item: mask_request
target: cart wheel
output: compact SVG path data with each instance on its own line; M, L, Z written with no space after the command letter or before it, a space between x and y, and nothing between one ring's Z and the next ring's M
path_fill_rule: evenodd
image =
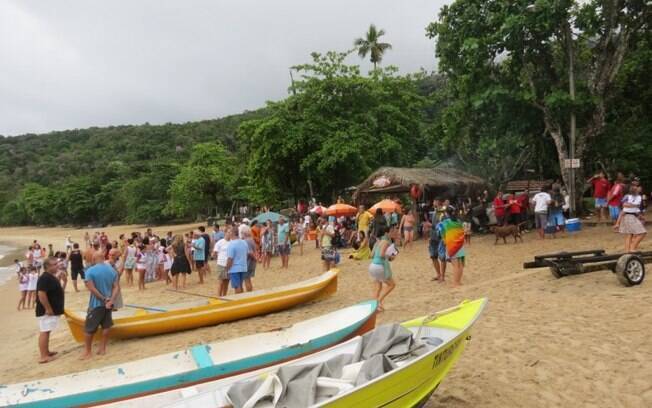
M551 273L554 277L558 279L563 277L564 276L561 271L561 268L557 266L552 266L549 268Z
M645 264L639 256L631 254L626 254L619 258L616 265L616 275L620 283L627 287L640 284L643 282L645 275Z

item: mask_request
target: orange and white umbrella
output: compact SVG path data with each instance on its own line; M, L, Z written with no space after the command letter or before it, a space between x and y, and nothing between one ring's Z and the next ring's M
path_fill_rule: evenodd
M329 216L333 216L337 217L344 216L354 216L357 212L357 208L353 206L346 204L342 203L338 203L330 206L326 209L325 214Z
M395 210L399 213L403 212L402 211L400 204L388 199L384 199L377 203L372 206L369 210L374 215L379 207L384 213L390 213Z

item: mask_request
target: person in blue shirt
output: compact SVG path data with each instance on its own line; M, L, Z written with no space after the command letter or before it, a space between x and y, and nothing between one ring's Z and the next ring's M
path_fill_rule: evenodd
M213 245L221 240L225 238L225 232L221 231L220 228L219 224L215 223L213 227L212 239Z
M89 305L85 323L85 352L81 359L89 359L92 355L92 343L93 337L99 327L102 326L102 333L101 342L97 354L101 355L105 353L110 329L113 325L112 316L112 311L114 303L119 291L118 276L113 267L105 262L103 253L97 251L93 256L93 265L85 272L85 284L90 293Z
M236 293L243 293L243 283L249 292L252 286L250 278L247 272L248 264L249 244L238 235L238 231L234 228L232 232L235 238L229 241L227 249L227 264L225 269L230 279L231 285L234 289Z
M193 253L193 260L196 266L198 272L199 278L199 283L202 284L204 283L205 270L206 262L206 241L199 232L194 232L193 235L192 246L194 250Z
M282 268L288 268L289 260L290 247L289 224L286 222L284 217L280 217L279 220L277 230L277 239L278 251L281 257L282 263Z

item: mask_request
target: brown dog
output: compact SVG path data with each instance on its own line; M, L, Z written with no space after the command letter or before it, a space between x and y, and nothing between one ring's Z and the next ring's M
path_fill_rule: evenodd
M506 225L504 226L493 226L489 229L496 235L495 243L496 245L501 237L506 245L506 237L513 236L516 244L519 238L523 243L523 238L522 238L519 225Z

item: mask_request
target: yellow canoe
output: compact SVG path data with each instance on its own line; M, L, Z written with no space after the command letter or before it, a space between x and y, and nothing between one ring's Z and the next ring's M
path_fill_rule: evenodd
M110 332L110 338L123 338L142 337L197 328L279 311L310 301L320 299L336 292L338 271L335 269L324 273L317 277L289 285L228 296L218 299L208 299L197 301L151 307L146 310L121 310L113 314L114 325ZM82 311L74 311L66 309L65 314L71 333L77 342L84 342L84 325L86 313Z

